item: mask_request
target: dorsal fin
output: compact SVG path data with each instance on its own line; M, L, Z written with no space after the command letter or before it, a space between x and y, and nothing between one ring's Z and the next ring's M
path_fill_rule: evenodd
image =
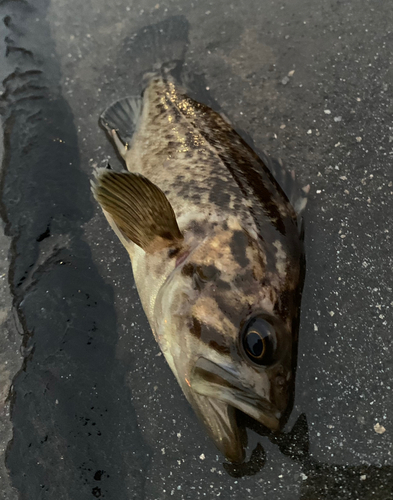
M92 183L92 190L95 198L103 209L108 213L123 236L139 246L148 253L153 253L167 247L180 247L183 237L178 227L173 209L165 195L158 187L142 175L129 172L116 172L106 169L99 169L96 175L96 183Z

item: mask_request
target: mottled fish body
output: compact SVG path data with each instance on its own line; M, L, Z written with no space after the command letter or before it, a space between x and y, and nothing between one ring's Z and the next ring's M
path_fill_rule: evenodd
M93 191L109 222L130 255L135 280L142 304L155 337L187 398L218 447L229 461L240 462L244 459L244 448L235 410L241 410L273 431L279 430L289 407L294 383L296 345L303 272L303 247L298 214L264 163L218 113L186 96L173 82L155 76L149 83L142 98L129 97L116 102L103 113L101 120L125 161L128 171L119 172L103 169L98 170Z

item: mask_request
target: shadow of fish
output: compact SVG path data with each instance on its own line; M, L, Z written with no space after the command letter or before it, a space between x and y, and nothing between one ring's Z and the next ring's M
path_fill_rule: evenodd
M102 114L101 121L126 163L127 171L98 170L92 190L109 223L130 255L135 280L142 304L157 342L188 400L218 448L230 462L239 463L244 460L245 432L238 420L238 411L243 412L273 431L281 429L291 408L294 386L300 299L303 282L304 261L300 213L305 205L305 196L295 196L293 189L288 198L264 163L219 114L190 98L170 80L154 76L141 97L127 97L113 104ZM276 175L284 175L282 168L276 164Z
M268 437L273 444L277 445L282 454L288 457L301 466L301 471L298 478L300 485L299 494L293 496L301 500L370 500L376 498L380 500L387 500L392 498L393 486L393 467L389 465L372 465L368 463L361 463L357 465L342 464L321 462L314 458L310 451L309 430L306 415L301 413L290 432L274 434L259 426L257 422L248 422L249 427L259 434ZM265 457L263 449L259 443L252 453L248 463L238 464L224 464L225 468L230 475L237 478L258 473L264 465Z

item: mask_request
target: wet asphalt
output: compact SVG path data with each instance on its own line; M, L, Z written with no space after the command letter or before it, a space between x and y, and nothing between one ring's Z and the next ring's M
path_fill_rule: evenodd
M387 500L393 498L392 346L393 300L392 284L393 142L392 114L393 110L393 2L354 1L214 2L89 1L3 0L0 4L2 46L0 72L4 87L0 105L4 138L2 149L1 210L6 235L1 240L1 341L1 436L0 497L7 500L94 499L138 500L220 498L228 499L327 500ZM250 429L248 458L259 442L262 446L248 469L223 467L223 461L197 421L153 339L137 295L127 256L92 199L89 184L93 167L120 161L97 123L100 112L115 99L141 91L141 76L163 59L181 59L196 96L224 112L244 138L295 170L300 183L312 185L305 218L306 276L303 298L294 409L281 437L272 440ZM159 34L153 48L140 42L142 34L158 24Z

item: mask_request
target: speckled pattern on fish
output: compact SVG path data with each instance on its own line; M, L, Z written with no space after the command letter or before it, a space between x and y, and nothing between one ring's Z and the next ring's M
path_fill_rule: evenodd
M303 247L296 214L286 196L262 161L223 118L206 106L191 99L170 81L155 76L150 82L143 95L143 100L128 98L133 134L123 145L122 123L116 121L126 108L117 102L102 115L102 122L123 156L129 173L99 172L93 191L109 222L130 254L135 280L142 303L155 337L186 396L219 448L230 461L240 462L245 456L233 408L243 411L273 430L279 429L289 408L294 381L298 321L303 272ZM254 318L261 318L262 331L252 331L253 337L248 337ZM135 244L134 231L146 236L146 244ZM160 211L151 196L161 200ZM137 216L139 206L145 210L143 217ZM254 352L247 352L247 337ZM263 348L258 359L252 357ZM268 360L266 353L269 349L273 352Z

